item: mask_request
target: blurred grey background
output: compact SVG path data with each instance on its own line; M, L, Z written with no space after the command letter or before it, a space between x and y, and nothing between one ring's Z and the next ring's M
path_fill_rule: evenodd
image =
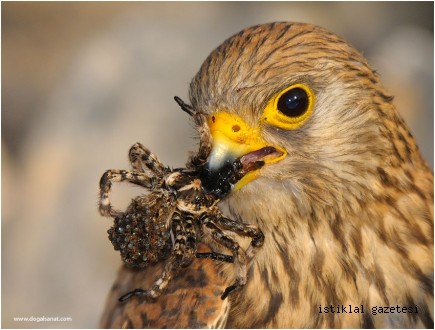
M250 25L274 21L302 21L324 26L345 38L363 53L382 76L385 85L396 97L397 106L411 128L427 160L433 167L433 2L240 2L84 3L54 2L44 3L2 2L2 241L2 328L96 328L107 296L121 259L112 248L106 233L112 221L97 214L98 180L107 168L129 169L127 153L133 142L140 141L156 153L164 163L173 166L184 166L189 150L195 150L194 131L185 115L172 100L175 94L187 100L188 84L208 54L226 38ZM125 207L130 199L141 191L121 184L114 187L114 200L118 208ZM72 322L16 322L13 317L72 317Z

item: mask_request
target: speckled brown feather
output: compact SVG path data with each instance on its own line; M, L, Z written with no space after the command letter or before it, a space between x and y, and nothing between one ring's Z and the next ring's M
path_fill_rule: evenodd
M227 313L229 308L229 301L220 299L226 285L223 276L217 272L216 262L208 259L196 259L185 271L174 279L169 286L167 291L154 303L150 303L138 298L134 298L122 303L117 300L121 295L140 287L150 287L155 279L159 276L162 269L162 263L148 267L143 270L133 270L124 266L120 269L117 279L110 292L106 303L105 310L100 323L100 328L209 328L222 327L226 322ZM203 245L201 251L211 251Z

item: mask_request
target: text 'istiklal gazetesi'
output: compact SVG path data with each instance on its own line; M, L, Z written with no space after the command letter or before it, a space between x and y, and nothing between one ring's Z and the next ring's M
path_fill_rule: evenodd
M325 306L319 305L319 313L334 313L339 314L341 313L346 314L350 314L354 313L361 314L365 313L366 311L371 313L372 315L383 314L393 314L418 313L418 309L417 305L411 306L402 306L398 305L394 306L373 306L368 308L363 305L350 305L352 304L346 305L340 304L338 305L333 305Z

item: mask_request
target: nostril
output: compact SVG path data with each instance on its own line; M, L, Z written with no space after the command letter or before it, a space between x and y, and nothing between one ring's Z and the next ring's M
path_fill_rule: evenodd
M233 125L232 127L232 131L235 132L241 131L239 130L241 129L239 125Z

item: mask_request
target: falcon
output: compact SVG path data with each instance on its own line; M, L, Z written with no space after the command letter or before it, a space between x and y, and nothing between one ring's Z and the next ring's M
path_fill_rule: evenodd
M219 203L220 210L229 218L258 227L264 233L264 244L249 264L246 284L223 300L220 295L236 276L233 264L197 258L172 284L154 304L135 297L124 304L117 301L121 293L149 285L161 264L138 271L122 268L109 296L101 327L161 327L294 328L433 328L433 173L423 158L408 128L395 109L392 96L385 90L377 74L360 53L338 36L320 27L308 24L281 22L250 27L229 38L209 55L192 81L189 92L191 109L206 114L211 141L199 141L212 146L206 165L211 174L242 155L265 165L251 171L234 186L230 194ZM242 248L248 249L249 240L238 239ZM211 241L203 249L219 250Z

